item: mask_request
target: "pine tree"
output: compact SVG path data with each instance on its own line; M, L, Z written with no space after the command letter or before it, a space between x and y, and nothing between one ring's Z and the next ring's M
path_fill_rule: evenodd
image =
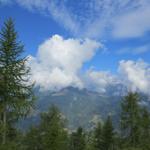
M132 147L137 147L140 141L140 112L139 99L139 95L136 93L134 93L130 92L127 96L125 96L121 106L122 110L121 115L121 125L122 137L127 145L131 146Z
M65 125L64 127L65 122L63 118L62 119L62 115L59 111L57 107L53 106L52 105L47 113L43 113L41 116L40 132L42 148L45 150L67 150L68 146L68 140L67 131L65 129Z
M24 51L24 47L23 46L17 39L17 34L14 28L14 24L12 20L13 19L8 19L4 24L4 25L1 30L0 35L0 114L1 116L0 121L2 129L1 132L2 140L2 144L5 144L7 141L7 137L9 133L9 129L12 124L16 122L20 117L24 117L29 112L32 105L33 95L32 89L33 85L29 85L28 78L29 73L29 69L30 68L26 67L26 63L27 59L23 57L22 56Z
M96 150L96 144L95 131L94 133L95 129L94 131L90 130L90 131L86 133L86 150Z
M38 127L31 127L30 129L25 135L24 140L23 138L22 142L23 140L22 145L23 148L21 149L26 150L43 150L42 144L41 141L42 143L40 131Z
M150 149L150 143L149 145L150 137L150 114L147 109L148 108L144 108L142 109L141 120L141 141L140 139L141 145L143 150L147 150Z
M99 122L96 127L94 131L94 139L93 143L94 141L94 146L95 150L101 150L102 148L102 126L100 122Z
M109 115L108 117L104 124L102 131L102 146L101 150L114 150L114 131L111 118Z
M85 150L86 148L86 144L85 133L84 133L82 128L80 126L75 133L74 131L71 136L70 143L70 145L69 150Z

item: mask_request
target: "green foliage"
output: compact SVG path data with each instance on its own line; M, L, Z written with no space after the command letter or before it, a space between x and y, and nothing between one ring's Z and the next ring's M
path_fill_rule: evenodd
M0 144L0 150L24 150L22 146L23 146L22 142L23 138L22 132L16 130L12 132L15 133L15 137L14 135L12 139L12 137L7 138L10 140L6 140L8 141L4 144Z
M138 94L136 93L129 93L124 99L122 103L121 123L122 136L122 147L125 147L129 149L134 149L149 150L150 148L149 139L150 141L150 115L147 109L148 108L143 108L142 105L139 104L140 98Z
M96 144L96 139L94 133L95 135L95 128L94 131L87 132L86 137L86 150L95 150Z
M136 103L133 103L139 105L132 108L138 108L139 114L138 123L139 132L138 137L140 142L136 146L131 143L130 134L125 135L129 138L125 138L121 135L114 132L112 121L110 115L106 120L102 126L100 122L92 131L86 132L80 127L74 132L70 132L65 129L65 120L63 116L55 106L49 107L49 111L41 114L40 124L35 127L31 127L29 131L24 134L23 136L17 132L14 128L10 129L9 133L11 138L14 137L16 138L12 141L8 140L8 142L4 145L0 145L0 149L5 150L15 149L16 150L73 150L149 150L150 148L149 139L150 141L150 115L147 109ZM121 113L127 115L131 110L124 107L124 113ZM130 108L132 103L130 101L130 104L123 102L124 106L126 106ZM129 128L127 120L126 120L124 125ZM130 120L132 115L125 118ZM127 128L122 128L122 131L127 130ZM136 130L131 131L134 133ZM125 99L126 102L129 99ZM120 120L123 121L125 120Z
M57 107L53 106L50 107L48 112L42 113L41 116L39 125L31 127L28 131L23 133L19 131L15 126L19 118L26 117L33 105L33 94L32 90L33 84L29 84L29 69L26 64L27 58L22 57L23 51L23 45L17 40L17 36L12 19L8 19L4 24L4 25L0 32L0 142L3 144L0 144L0 150L150 150L150 113L147 108L142 106L139 102L140 102L140 98L138 94L130 92L123 100L121 106L121 113L120 124L121 130L114 134L114 130L111 118L109 115L107 119L102 126L100 122L93 130L86 132L80 127L74 132L70 131L65 128L65 120L64 116L60 113ZM84 118L88 115L82 111ZM75 122L79 122L78 118L76 118ZM87 109L91 109L90 104ZM80 113L75 111L74 113ZM77 101L74 102L78 103Z
M125 96L121 106L122 107L121 118L121 124L122 138L124 138L126 142L124 143L126 144L135 147L139 144L140 140L140 112L139 99L139 95L136 93L130 93L126 96Z
M149 145L150 137L150 114L147 109L148 108L143 108L141 111L141 137L140 141L142 149L145 150L149 150L150 148L150 143Z
M41 135L41 139L43 144L43 148L46 150L49 150L50 147L53 150L66 150L67 148L67 133L64 128L64 122L62 114L61 114L55 106L52 106L49 110L49 112L47 113L43 113L41 117L42 120L41 121L40 129Z
M102 126L100 122L99 122L96 127L94 131L94 138L93 143L95 150L99 150L102 149Z
M102 134L102 146L101 150L113 150L114 148L114 131L111 118L109 115L108 117L104 124Z
M9 134L10 129L10 125L12 129L12 124L16 122L19 118L24 116L28 114L32 105L33 99L32 87L33 85L28 83L29 68L26 67L26 63L27 59L23 57L22 56L24 49L23 51L23 46L17 39L17 33L16 33L12 19L8 19L4 24L4 25L1 30L0 35L0 117L1 135L3 145L7 142L7 138Z
M30 129L26 134L24 138L22 143L23 147L23 150L30 150L28 149L35 150L42 150L41 138L40 134L40 130L36 127L31 127Z
M64 127L64 121L62 115L55 106L52 106L49 110L48 112L41 114L41 124L37 127L31 128L29 132L27 134L25 138L24 143L26 145L26 149L39 150L67 150L68 146L68 136L66 131Z
M76 132L73 132L70 138L70 141L69 150L85 150L86 146L86 140L85 133L84 133L82 128L80 127L79 127Z
M129 147L130 148L121 149L124 150L141 150L141 148L137 148ZM147 148L147 150L148 150L148 149Z

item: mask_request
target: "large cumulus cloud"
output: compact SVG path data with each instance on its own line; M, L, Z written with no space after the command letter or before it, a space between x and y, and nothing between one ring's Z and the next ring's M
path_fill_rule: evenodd
M80 71L84 63L90 60L95 54L97 49L101 47L103 45L98 42L91 40L87 39L83 40L77 39L64 39L62 36L58 35L54 35L39 46L38 52L36 56L35 57L31 56L30 55L29 63L31 70L32 76L32 80L35 80L37 86L38 84L42 89L57 90L68 86L72 86L81 88L84 86L79 76Z
M117 87L114 89L118 90L117 86L121 85L125 87L131 91L139 91L149 95L150 83L150 65L142 60L132 61L134 60L122 60L119 62L118 71L116 74L113 74L109 71L101 71L88 68L84 72L83 69L84 63L91 60L99 49L103 48L103 45L99 42L93 40L87 39L84 40L71 38L65 39L59 35L55 35L48 39L39 46L38 51L35 57L30 55L28 63L31 68L31 79L36 82L36 86L39 86L43 90L47 90L56 91L69 86L81 88L85 88L99 92L103 93L107 92L108 87ZM120 92L116 91L114 92Z

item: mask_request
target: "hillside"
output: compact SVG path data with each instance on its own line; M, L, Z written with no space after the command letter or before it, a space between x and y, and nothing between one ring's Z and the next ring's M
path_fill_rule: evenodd
M121 96L116 96L100 94L96 92L89 91L86 89L80 90L76 88L70 87L69 87L57 92L39 92L38 88L37 90L36 88L36 93L37 97L36 106L32 114L22 123L23 127L27 128L29 124L37 124L39 120L39 113L46 111L47 111L51 104L52 105L56 105L68 120L67 119L68 128L73 129L79 126L81 126L85 128L91 128L96 122L104 120L107 116L110 113L115 121L118 118L120 101L121 100Z

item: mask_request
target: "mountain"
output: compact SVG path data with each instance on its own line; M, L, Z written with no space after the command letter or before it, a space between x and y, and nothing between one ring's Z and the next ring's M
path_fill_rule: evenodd
M48 91L44 92L41 91L37 88L35 91L35 95L37 96L37 100L35 106L35 108L30 116L25 120L21 121L20 125L23 129L27 128L31 125L33 124L34 125L38 124L40 116L40 112L46 112L51 105L56 105L67 119L68 128L72 130L80 126L84 127L86 129L92 128L96 122L101 121L102 121L109 115L111 115L115 126L119 120L120 112L120 104L122 97L121 93L115 91L121 91L123 87L119 86L118 85L116 89L116 87L110 87L105 94L101 94L97 92L90 91L86 89L81 89L71 87L65 88L61 90L56 92L52 92ZM150 106L150 102L147 98L146 96L142 95L143 99L141 103L141 105L145 105Z
M107 116L107 115L111 114L115 121L118 117L118 112L120 111L119 109L121 96L101 94L97 92L90 91L86 89L81 90L77 88L69 87L61 90L57 92L40 92L39 88L35 90L35 91L37 98L36 104L35 108L30 116L25 120L21 121L21 126L22 128L26 128L30 125L35 124L33 125L38 124L39 120L40 113L43 112L47 111L50 106L52 105L56 105L67 119L68 128L73 129L74 129L79 126L81 126L85 128L89 128L93 127L94 124L99 121L103 121Z

